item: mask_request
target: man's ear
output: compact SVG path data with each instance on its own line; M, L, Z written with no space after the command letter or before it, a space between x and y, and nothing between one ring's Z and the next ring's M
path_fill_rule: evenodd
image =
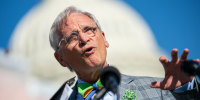
M102 34L104 41L105 45L108 49L109 45L109 44L107 40L106 39L105 34L102 30Z
M64 61L61 55L61 54L56 51L54 54L54 55L56 59L63 67L67 67L67 65Z

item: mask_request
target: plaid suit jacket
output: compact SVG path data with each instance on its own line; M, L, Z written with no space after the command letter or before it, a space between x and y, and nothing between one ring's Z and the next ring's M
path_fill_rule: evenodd
M188 91L187 91L180 93L175 93L171 91L167 90L163 90L155 88L150 88L149 84L154 81L161 81L162 79L163 78L145 77L133 76L121 75L121 83L119 87L119 99L122 100L123 95L125 95L126 91L133 92L137 96L137 100L200 100L200 94L196 92L196 90L195 89ZM62 85L62 86L51 99L52 100L60 100L62 93L65 87L65 84L67 84L67 82ZM73 88L72 87L73 91L69 97L68 100L76 100L77 88L77 82L76 84Z

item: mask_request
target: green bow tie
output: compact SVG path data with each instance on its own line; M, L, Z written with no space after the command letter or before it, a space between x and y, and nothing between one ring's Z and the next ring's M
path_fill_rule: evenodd
M86 98L90 92L98 87L99 90L102 89L103 86L100 80L100 78L97 82L92 85L93 84L85 83L78 83L77 88L78 86L78 91L84 99L85 98Z

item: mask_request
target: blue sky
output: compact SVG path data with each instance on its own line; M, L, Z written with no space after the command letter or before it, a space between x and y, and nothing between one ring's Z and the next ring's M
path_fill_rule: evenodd
M180 49L181 52L184 48L189 48L190 52L189 59L200 58L200 46L199 48L200 40L200 1L198 0L167 0L163 1L159 0L121 0L126 3L130 6L130 7L135 9L144 19L150 27L154 35L159 46L160 47L165 50L169 55L171 50L171 49L176 48ZM1 36L0 39L0 48L4 49L8 48L9 40L14 29L19 21L23 16L26 13L35 5L37 4L42 0L2 0L0 4L0 17L0 28L1 26L0 31Z

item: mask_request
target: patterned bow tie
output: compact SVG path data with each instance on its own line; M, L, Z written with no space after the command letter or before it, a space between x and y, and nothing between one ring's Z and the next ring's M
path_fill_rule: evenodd
M78 86L77 84L79 94L85 99L87 96L91 94L90 98L95 92L95 91L92 90L98 90L102 89L103 86L100 80L100 78L96 83L92 84L86 83L78 83Z

